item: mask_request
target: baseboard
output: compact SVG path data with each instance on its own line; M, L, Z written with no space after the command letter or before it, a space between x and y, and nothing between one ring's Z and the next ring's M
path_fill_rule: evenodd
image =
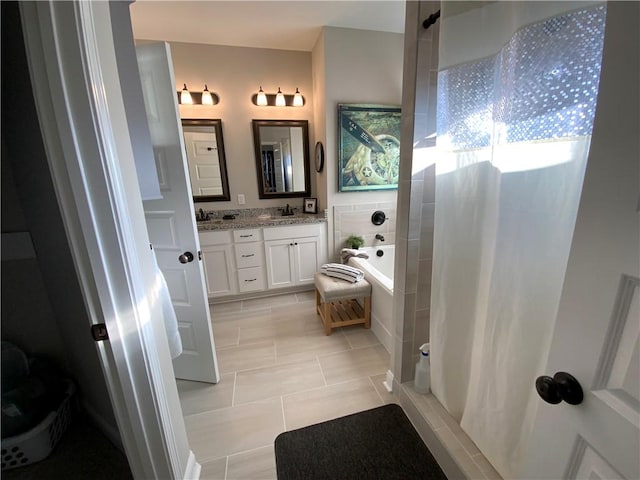
M386 378L384 382L383 380L383 384L388 392L391 393L394 391L394 376L390 369L386 373Z
M200 478L201 469L201 465L197 462L193 451L189 451L189 457L187 462L186 469L182 478L189 480L193 479L195 480Z
M294 287L266 290L241 294L230 295L222 297L209 297L208 300L209 305L213 305L253 299L270 297L294 293L301 293L310 291L314 291L315 288L313 283Z
M88 403L81 401L81 407L91 423L102 433L109 439L114 446L124 453L125 451L119 431L117 427L106 422L103 417L96 412Z

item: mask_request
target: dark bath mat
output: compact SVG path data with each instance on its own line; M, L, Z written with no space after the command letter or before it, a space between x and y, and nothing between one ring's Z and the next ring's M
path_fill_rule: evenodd
M278 480L364 480L379 479L418 480L448 480L400 407L394 403L384 406L280 434L275 440L275 454Z

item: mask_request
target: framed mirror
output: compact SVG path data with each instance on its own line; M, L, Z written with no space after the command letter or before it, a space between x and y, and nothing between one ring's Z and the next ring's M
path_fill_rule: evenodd
M259 195L260 199L296 197L310 197L310 175L308 120L252 120Z
M184 139L193 198L194 202L230 201L230 196L222 131L222 123L220 119L182 119Z

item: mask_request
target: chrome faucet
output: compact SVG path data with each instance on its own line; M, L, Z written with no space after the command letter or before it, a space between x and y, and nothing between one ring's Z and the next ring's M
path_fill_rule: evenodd
M385 241L385 239L383 235L381 234L376 234L375 237L375 239L379 240L383 242Z

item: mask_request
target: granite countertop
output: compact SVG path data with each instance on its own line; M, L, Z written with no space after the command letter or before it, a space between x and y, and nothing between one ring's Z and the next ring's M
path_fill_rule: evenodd
M321 214L296 214L291 216L259 216L253 217L239 216L233 219L227 220L218 217L209 220L197 221L198 231L227 230L250 228L268 227L288 225L323 223L328 220Z

